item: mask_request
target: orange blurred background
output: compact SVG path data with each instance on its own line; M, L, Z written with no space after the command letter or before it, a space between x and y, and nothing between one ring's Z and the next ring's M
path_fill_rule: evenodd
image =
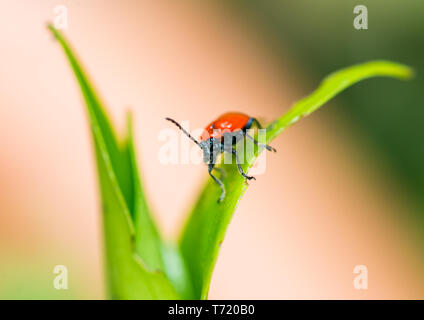
M399 219L403 211L409 210L401 189L379 170L380 163L367 149L359 148L347 124L340 121L336 115L321 111L295 125L273 142L279 153L267 157L267 172L251 183L232 220L212 280L210 298L219 299L424 298L423 261L419 258L415 235L410 232L410 222ZM315 84L308 81L308 73L289 51L283 58L267 47L258 32L215 4L190 1L75 1L60 1L68 8L68 27L65 31L106 103L116 126L123 130L126 110L133 109L138 156L147 194L162 230L170 237L175 236L206 177L206 169L200 165L161 165L158 160L160 130L170 126L163 119L168 116L182 120L189 120L192 127L201 127L228 110L237 110L270 121L282 114L292 103L308 93L306 89ZM56 1L0 1L2 45L0 67L0 298L104 298L101 234L96 175L92 146L81 95L64 55L45 27L47 21L53 21ZM69 290L60 291L53 289L54 265L66 265L69 273ZM368 290L356 290L353 285L355 265L367 265L369 280ZM334 102L326 108L338 108Z

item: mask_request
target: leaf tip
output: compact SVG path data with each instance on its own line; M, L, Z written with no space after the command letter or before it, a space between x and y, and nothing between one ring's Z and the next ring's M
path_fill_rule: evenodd
M390 74L400 79L404 80L408 80L412 79L415 75L415 70L411 67L407 65L400 63L384 60L375 60L377 61L372 61L368 63L373 64L384 73Z
M413 79L416 75L416 71L412 67L406 66L405 65L406 70L405 79L408 80Z
M47 23L46 21L46 28L54 35L58 34L57 33L57 29L54 26L49 20Z

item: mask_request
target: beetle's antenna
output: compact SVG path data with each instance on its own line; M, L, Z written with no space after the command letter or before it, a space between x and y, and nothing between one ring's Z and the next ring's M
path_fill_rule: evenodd
M200 147L200 145L198 141L189 133L182 127L179 123L172 119L167 117L168 118L164 118L167 120L173 123L184 133L193 141Z

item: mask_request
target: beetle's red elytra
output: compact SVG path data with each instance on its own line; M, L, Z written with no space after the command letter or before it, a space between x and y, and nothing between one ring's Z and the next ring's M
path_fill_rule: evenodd
M214 121L209 124L205 129L205 133L208 135L201 135L203 141L208 139L211 137L220 139L222 137L222 133L227 131L229 132L233 132L237 130L242 130L252 125L249 122L253 122L253 118L241 113L230 112L224 114ZM203 136L206 138L203 140Z
M257 119L241 113L235 112L229 112L224 114L208 125L204 131L199 142L177 122L169 117L165 119L173 123L185 134L203 150L203 161L208 164L208 173L221 188L221 195L218 200L219 203L225 199L225 187L222 181L212 174L212 170L217 168L214 167L218 155L225 151L235 155L237 166L240 174L247 180L256 179L252 176L249 176L245 174L238 159L238 154L234 146L242 137L246 137L253 141L258 146L264 147L269 151L277 152L275 149L268 145L259 143L254 138L247 134L247 130L251 128L255 124L259 130L261 126ZM231 145L224 144L227 135L231 139Z

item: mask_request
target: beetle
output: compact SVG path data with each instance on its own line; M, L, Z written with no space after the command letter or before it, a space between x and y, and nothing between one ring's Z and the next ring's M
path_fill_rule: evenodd
M243 170L239 161L238 154L234 146L241 138L246 137L253 141L253 143L259 146L264 147L269 151L276 152L276 149L268 145L260 143L250 136L247 132L254 124L258 129L262 128L258 120L245 114L237 112L229 112L222 115L212 122L205 128L200 140L197 140L176 121L170 118L164 118L174 124L195 143L200 147L203 152L203 159L204 163L208 164L208 173L219 186L221 189L221 195L217 202L223 201L225 197L225 187L222 181L212 174L212 169L220 169L215 167L216 160L219 154L226 152L234 154L239 173L247 180L256 179L246 174Z

